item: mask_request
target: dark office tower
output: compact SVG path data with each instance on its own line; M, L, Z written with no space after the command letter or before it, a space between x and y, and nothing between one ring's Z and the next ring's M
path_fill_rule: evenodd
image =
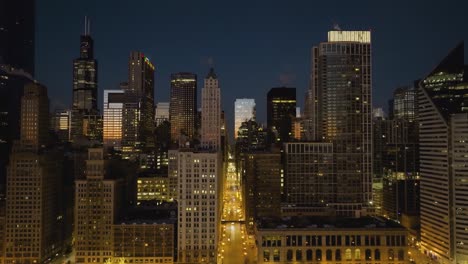
M222 116L221 109L221 91L219 85L219 81L215 73L212 67L204 80L204 87L201 94L201 145L203 149L220 150L221 148L221 129L222 125L221 120Z
M369 204L372 198L372 91L371 42L371 31L328 31L328 42L323 42L313 49L313 81L312 92L314 100L312 108L316 114L317 133L316 138L324 142L332 143L333 147L335 166L335 191L336 198L335 202L341 209L343 214L350 214Z
M253 120L249 120L241 123L238 129L238 133L236 143L235 142L236 161L238 165L239 169L246 154L261 151L265 151L268 149L267 138L267 132L265 128Z
M0 64L4 64L9 65L16 69L21 69L33 75L35 72L35 18L35 0L17 0L13 1L9 0L0 0Z
M128 80L128 85L124 88L125 98L123 121L124 132L122 140L123 152L134 152L143 150L154 146L154 72L155 68L148 58L141 52L134 51L130 53L128 68L129 73Z
M464 96L468 93L467 66L464 62L464 45L461 41L442 61L436 68L421 81L418 91L418 107L421 189L421 245L423 250L437 259L442 263L463 263L468 261L468 249L464 246L468 244L468 217L464 212L468 211L468 204L466 200L468 193L468 170L466 169L468 162L468 97Z
M31 75L26 73L23 71L14 69L10 66L6 65L0 65L0 158L0 184L0 194L5 194L6 167L8 163L9 154L13 145L13 141L19 139L20 135L21 98L26 84L33 82Z
M20 139L23 147L28 147L34 150L42 149L47 144L49 132L49 100L47 94L47 88L39 83L30 83L25 86L23 96L21 100L21 135Z
M85 17L85 29L83 34L80 39L80 57L73 61L73 100L71 126L71 140L74 141L79 138L84 137L84 120L90 118L89 116L98 116L97 99L98 64L96 59L94 59L94 43L90 33L90 22Z
M280 215L280 209L282 190L282 175L281 154L279 150L271 152L254 152L246 155L245 162L245 166L243 172L243 189L244 196L245 201L247 225L249 233L253 233L254 225L256 219L267 217L271 217L274 218Z
M393 105L391 106L392 112L392 119L403 119L412 122L416 120L417 116L417 91L414 87L410 86L404 86L397 88L394 92L394 97L391 101Z
M41 263L58 253L62 246L59 223L63 216L61 213L59 204L60 198L60 181L61 163L58 155L52 151L42 147L46 140L48 125L48 101L46 88L40 84L34 83L26 86L22 99L21 114L21 140L15 142L10 158L7 176L7 190L8 198L6 206L5 247L5 263Z
M280 88L273 88L268 92L267 97L267 124L269 132L273 134L275 142L285 142L289 141L292 136L292 120L296 115L296 88L278 87Z
M196 130L197 102L197 76L192 73L177 73L171 74L171 89L169 109L169 119L171 127L171 142L178 142L181 135L186 136L190 141L195 137Z

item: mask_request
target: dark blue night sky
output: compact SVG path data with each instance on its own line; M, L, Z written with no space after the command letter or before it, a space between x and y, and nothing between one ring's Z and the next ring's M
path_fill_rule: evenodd
M127 63L130 50L139 50L147 54L156 66L156 78L155 93L156 101L169 101L169 77L171 72L186 71L197 73L199 77L199 91L203 85L202 81L212 61L220 81L223 99L223 108L229 115L229 126L232 127L233 102L237 98L255 98L257 102L257 114L260 121L266 121L266 94L270 88L283 85L297 87L299 104L303 105L303 95L309 84L310 50L313 45L326 40L328 32L336 22L344 30L372 30L373 52L373 89L374 106L384 106L397 86L407 84L429 72L445 54L461 40L468 40L468 1L305 1L184 1L140 0L126 1L94 0L67 1L37 0L37 53L36 63L37 79L48 86L52 104L61 108L69 107L72 93L72 60L79 55L79 38L83 30L84 16L88 15L92 21L92 35L95 41L95 54L99 63L99 105L102 106L102 90L116 88L120 82L127 80Z

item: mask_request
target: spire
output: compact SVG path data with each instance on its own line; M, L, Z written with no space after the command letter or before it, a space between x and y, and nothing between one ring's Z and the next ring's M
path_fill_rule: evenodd
M214 69L215 68L211 67L209 72L207 76L206 75L206 79L213 78L213 79L217 79L217 77L214 71Z
M89 18L86 15L85 17L84 31L84 35L86 36L90 35L91 22Z

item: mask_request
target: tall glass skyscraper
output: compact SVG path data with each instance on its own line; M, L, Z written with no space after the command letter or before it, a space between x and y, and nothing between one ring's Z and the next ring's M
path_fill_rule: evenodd
M420 160L420 188L421 246L424 252L437 259L439 263L468 263L468 232L468 203L466 198L468 194L468 96L468 67L464 62L464 43L461 42L442 60L438 66L421 81L418 91L418 108Z
M267 95L267 124L269 132L273 134L277 142L288 142L292 135L292 121L296 114L296 88L279 87L270 89Z
M234 104L234 138L237 139L239 128L241 127L242 123L250 120L255 121L256 117L255 99L248 99L244 98L242 99L236 99L235 103Z
M333 152L334 160L333 173L334 177L329 178L328 184L333 186L334 200L328 202L337 209L337 214L342 215L354 216L372 201L372 76L371 53L371 31L348 31L334 30L328 32L328 40L312 48L311 101L309 112L314 113L312 117L316 140L333 144Z
M212 67L209 72L204 81L204 87L202 90L202 106L201 133L201 144L202 148L206 149L215 150L221 150L221 129L222 125L221 120L221 93L217 76Z
M193 139L195 135L196 131L197 105L197 74L181 72L171 74L171 89L169 109L169 118L171 126L171 142L178 142L180 136L182 135L187 136L188 139Z

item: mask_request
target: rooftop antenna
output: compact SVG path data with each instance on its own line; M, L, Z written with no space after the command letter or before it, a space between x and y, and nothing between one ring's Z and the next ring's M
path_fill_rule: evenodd
M89 20L87 16L85 16L84 34L84 35L88 36L86 35L90 35L91 22L90 19Z
M339 31L341 31L341 29L339 25L337 24L339 23L334 23L333 29Z

